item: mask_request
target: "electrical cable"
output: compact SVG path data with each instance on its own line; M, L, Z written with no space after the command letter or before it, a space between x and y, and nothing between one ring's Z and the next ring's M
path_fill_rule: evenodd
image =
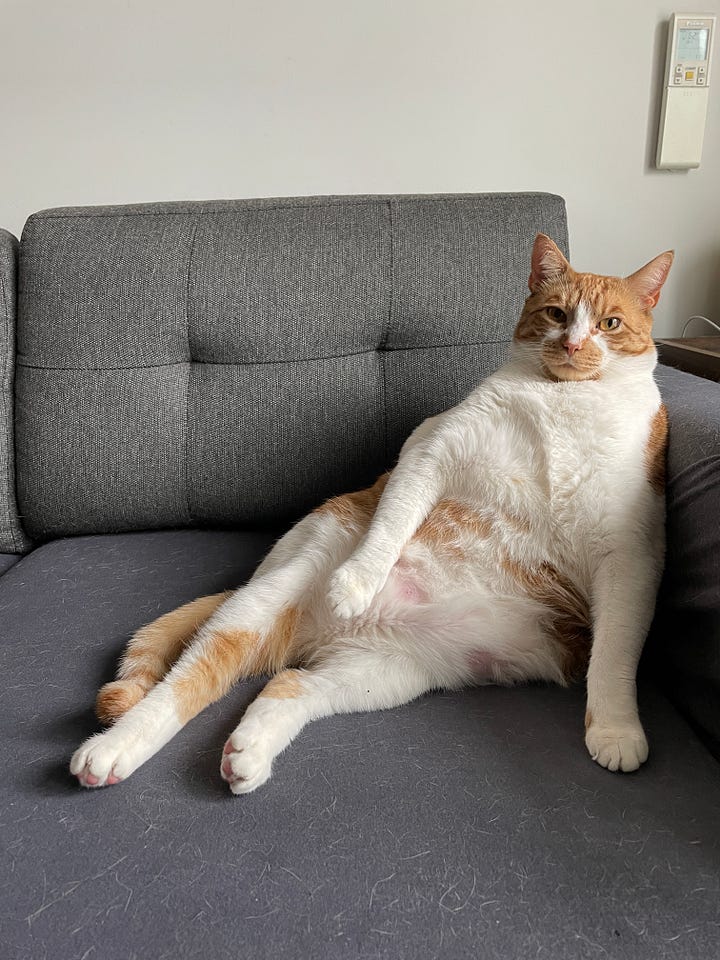
M695 320L702 320L707 323L714 327L716 330L720 331L720 326L716 323L708 318L701 315L694 315L689 318L685 324L682 330L681 337L685 337L686 332L691 322Z

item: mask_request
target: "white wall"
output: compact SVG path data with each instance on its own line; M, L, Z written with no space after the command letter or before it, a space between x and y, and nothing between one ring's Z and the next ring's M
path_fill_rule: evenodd
M674 8L651 0L521 0L496 6L476 0L130 0L0 0L0 131L0 224L18 234L29 213L48 206L171 199L351 193L549 190L566 196L574 262L577 269L627 274L665 248L676 248L677 261L656 314L658 334L672 335L693 312L720 319L720 52L716 59L702 168L673 174L652 169L667 18ZM702 10L720 14L720 0L702 0Z

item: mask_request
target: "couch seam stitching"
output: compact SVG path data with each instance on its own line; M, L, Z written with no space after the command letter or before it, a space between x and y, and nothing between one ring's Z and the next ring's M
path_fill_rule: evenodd
M158 369L188 365L227 367L241 367L320 362L383 353L422 351L457 348L493 346L498 345L506 346L512 341L508 340L477 341L435 344L419 346L387 347L383 349L373 348L341 354L325 355L287 359L220 361L190 360L173 361L151 364L141 364L121 366L50 366L38 364L28 364L19 360L16 366L31 370L70 372L108 372Z
M192 359L190 340L190 291L191 271L196 239L200 220L196 217L190 244L186 283L186 313L187 362L186 398L185 407L185 431L184 468L183 472L185 487L185 499L188 518L188 522L191 526L193 517L190 495L189 435L190 429L190 413L189 409Z
M389 235L389 277L390 281L389 288L388 311L385 333L378 347L381 354L380 363L382 375L384 429L384 465L387 470L389 455L389 425L387 379L387 367L385 355L387 342L391 329L394 305L394 285L395 281L394 262L394 239L393 232L394 228L392 200L388 199L387 204Z

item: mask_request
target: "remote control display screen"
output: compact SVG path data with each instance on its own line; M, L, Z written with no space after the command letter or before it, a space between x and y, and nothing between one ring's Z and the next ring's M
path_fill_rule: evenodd
M689 61L701 61L706 59L709 31L708 29L678 29L677 54L677 60L682 62Z

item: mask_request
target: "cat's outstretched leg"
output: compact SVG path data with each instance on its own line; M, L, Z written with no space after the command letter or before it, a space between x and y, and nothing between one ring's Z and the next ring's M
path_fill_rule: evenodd
M273 759L281 752L310 720L334 714L387 708L404 704L435 686L428 673L411 660L385 656L357 649L335 652L311 669L289 669L276 675L247 709L243 718L226 743L221 761L221 774L235 794L248 793L270 778Z
M231 595L231 590L195 600L167 613L139 630L130 641L119 666L117 679L106 684L100 689L96 701L96 712L101 722L110 723L116 720L142 699L165 675L180 656L199 628Z
M75 752L69 768L83 786L100 786L113 784L125 778L166 744L188 721L210 703L224 695L239 677L276 669L292 659L300 610L291 606L261 612L262 598L249 586L236 594L220 608L198 632L197 636L186 648L164 679L118 719L110 729L89 739ZM256 609L237 610L244 603ZM250 620L251 630L240 626ZM234 603L235 609L227 610Z
M96 714L102 722L108 724L116 720L142 699L166 674L201 627L220 606L233 595L234 591L226 591L195 600L167 613L139 630L131 639L120 663L116 680L106 683L99 692L96 701ZM274 547L256 570L250 582L282 567L303 551L312 552L314 546L319 554L329 550L328 532L339 541L337 528L328 517L322 517L322 510L306 518L290 530Z
M296 659L300 652L298 634L302 604L306 604L313 584L324 582L332 569L345 558L359 536L358 525L340 523L338 505L332 510L321 510L309 515L279 541L248 584L225 599L185 648L168 674L116 721L109 730L88 740L74 753L70 768L84 786L102 786L123 780L172 738L188 720L225 693L240 676L276 671ZM207 609L215 602L207 598ZM201 614L202 603L194 612Z

